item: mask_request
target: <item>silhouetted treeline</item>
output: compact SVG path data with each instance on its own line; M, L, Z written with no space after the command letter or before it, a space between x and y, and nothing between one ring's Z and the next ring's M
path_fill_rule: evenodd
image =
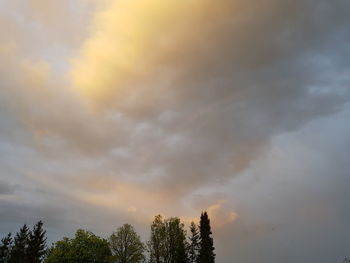
M117 229L108 239L104 239L88 231L78 229L73 238L65 238L55 243L48 249L46 245L46 231L43 230L43 224L40 220L31 231L25 224L13 238L10 233L2 239L0 245L0 263L114 263L139 263L143 262L156 263L215 263L215 258L212 234L210 225L210 221L206 212L202 212L199 225L191 222L189 234L188 235L183 223L179 218L175 217L164 219L160 215L156 216L154 220L151 224L150 237L149 241L143 243L133 227L129 224L125 224Z
M11 232L5 237L1 239L0 250L0 263L41 263L43 260L46 253L46 238L45 236L46 232L43 228L43 224L41 220L35 225L31 231L25 224L21 227L18 233L17 232L13 238Z

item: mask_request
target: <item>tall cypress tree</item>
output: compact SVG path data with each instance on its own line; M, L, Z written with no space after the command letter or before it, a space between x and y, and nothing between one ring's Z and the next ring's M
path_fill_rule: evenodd
M9 263L27 263L27 254L28 240L29 230L26 224L25 224L16 235L14 239L14 243L13 247L11 251Z
M11 234L10 232L7 236L1 239L0 248L0 263L8 263L10 258L10 255L12 244L13 243Z
M211 236L212 234L210 224L210 220L208 217L207 212L203 212L201 215L200 220L200 248L198 258L198 263L214 263L215 261L215 256L213 243L213 239Z
M43 223L44 222L40 221L38 223L34 225L33 229L29 234L28 241L27 254L26 252L27 256L28 263L40 263L42 260L46 252L46 236L45 238L46 231L44 231L43 227Z
M190 232L188 248L187 247L188 253L188 257L189 263L196 263L197 261L200 245L200 239L199 230L197 226L194 222L191 222L190 227Z

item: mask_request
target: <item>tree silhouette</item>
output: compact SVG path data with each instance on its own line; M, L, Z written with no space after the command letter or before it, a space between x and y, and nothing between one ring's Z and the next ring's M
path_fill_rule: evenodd
M150 262L161 263L165 262L166 256L167 256L166 245L166 228L165 224L161 215L157 215L151 225L151 236L149 241L147 245L148 245L148 249L150 254Z
M51 247L47 249L46 242L46 232L43 228L43 221L38 221L30 232L27 225L23 225L13 239L10 233L5 237L0 240L0 263L114 263L142 263L146 262L146 258L144 254L146 247L141 241L139 236L131 224L125 224L117 229L109 238L109 243L107 240L95 235L91 232L83 230L77 230L74 238L65 238L55 243ZM190 225L190 233L188 237L184 225L180 218L174 217L163 219L161 215L157 215L151 225L151 236L147 244L149 255L149 263L215 263L215 258L213 241L209 218L206 211L201 214L199 227L192 221ZM343 263L350 263L347 259Z
M9 262L12 245L13 242L12 237L10 232L7 236L1 239L0 250L0 263L5 263Z
M196 263L197 261L200 245L200 237L199 230L197 226L194 222L191 222L190 227L190 232L188 248L187 247L188 253L188 257L189 263Z
M203 212L201 215L200 220L200 248L198 258L198 263L214 263L215 261L215 256L213 242L213 238L211 237L212 231L211 233L210 221L207 212Z
M29 230L26 224L25 223L21 229L20 227L20 230L16 235L14 239L14 243L10 256L9 263L27 263L27 254L28 240Z
M186 244L186 232L184 229L184 225L185 224L181 223L180 219L176 217L173 217L166 220L167 240L168 254L169 262L172 263L187 263Z
M115 232L110 236L109 241L111 250L114 257L114 262L119 263L137 263L142 262L146 259L143 253L145 249L144 245L141 241L139 236L134 229L130 224L124 224L122 227L118 228L117 232Z
M42 262L42 260L46 252L46 236L45 238L46 231L43 230L43 223L44 222L40 221L35 225L34 225L33 229L29 234L27 252L27 257L28 263L38 263Z
M178 217L174 217L164 220L161 215L157 215L151 225L151 237L148 246L150 254L150 262L161 263L187 263L186 242L186 232L184 229L184 225Z

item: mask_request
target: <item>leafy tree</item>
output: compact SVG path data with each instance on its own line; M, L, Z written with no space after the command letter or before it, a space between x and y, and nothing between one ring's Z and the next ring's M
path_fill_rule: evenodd
M174 217L167 220L166 221L166 227L167 239L168 241L166 245L168 248L168 258L170 263L186 263L187 261L186 244L186 232L184 229L184 225L185 224L181 223L180 218Z
M101 238L88 231L78 230L75 235L74 239L64 238L63 240L56 242L50 251L44 263L107 263L111 262L111 252L107 240Z
M64 262L69 263L73 262L72 259L72 253L74 253L74 252L71 239L64 237L62 241L57 241L52 247L48 249L47 257L45 261L45 263L55 263Z
M0 250L0 263L7 263L9 262L11 250L12 244L13 243L11 234L10 232L7 236L1 239Z
M212 231L211 233L210 220L208 217L207 212L205 212L201 214L200 221L200 248L198 258L198 263L214 263L215 261L215 256L213 242L213 238L211 237Z
M148 247L150 255L150 262L161 263L166 262L166 253L167 255L166 246L166 228L165 224L161 215L157 215L151 225L151 235L150 239L148 243Z
M190 235L188 239L189 239L189 244L187 248L188 252L188 257L189 263L196 263L197 261L200 245L200 237L199 230L197 226L194 222L191 222L190 227Z
M137 263L142 262L146 259L144 255L145 247L141 241L139 236L134 229L130 224L125 224L121 227L111 235L109 239L110 246L112 253L114 256L114 262L119 263Z
M29 234L27 252L27 257L28 263L38 263L42 262L42 260L46 252L46 236L45 238L46 231L43 230L43 223L44 222L40 221L35 225L34 225L33 229Z
M148 244L150 255L150 262L161 263L183 263L187 262L186 245L186 234L183 223L181 223L180 219L175 217L164 220L159 214L155 218L151 226L151 236L150 240Z
M27 263L27 254L28 240L29 230L26 224L20 229L20 230L16 235L14 239L14 244L11 250L10 259L9 258L9 263Z

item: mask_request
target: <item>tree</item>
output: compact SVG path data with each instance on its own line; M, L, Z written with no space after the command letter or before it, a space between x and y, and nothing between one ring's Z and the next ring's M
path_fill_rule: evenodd
M213 238L211 237L212 231L211 233L210 221L208 217L207 212L205 212L201 214L200 221L200 248L198 258L198 263L214 263L215 261L215 256L213 242Z
M112 262L111 253L107 240L101 238L88 231L78 230L75 235L74 239L64 238L63 240L56 242L50 250L45 262L46 263L108 263Z
M7 263L9 262L11 250L12 244L13 243L11 234L10 232L7 236L1 239L0 250L0 263Z
M20 230L16 235L14 239L14 244L11 250L10 256L9 263L27 263L27 254L28 240L29 230L26 224L25 223L21 229L20 227Z
M44 222L40 221L38 223L34 225L33 230L29 233L28 244L27 253L27 257L28 263L38 263L42 262L42 260L46 252L46 239L45 237L46 231L43 230L43 223Z
M186 232L183 223L181 223L180 219L175 217L167 219L163 221L162 217L159 215L155 217L155 218L151 226L151 237L148 246L150 254L150 262L161 263L183 263L187 262L186 245Z
M139 236L134 229L130 224L124 224L123 226L117 229L117 231L112 234L109 239L110 248L114 257L114 262L119 263L137 263L142 262L146 259L144 255L145 247L141 241Z
M168 255L169 261L167 262L174 263L186 263L187 261L186 244L186 232L184 229L184 225L185 224L181 223L180 218L174 217L167 220L166 221L166 230L168 242L167 243L168 251Z
M189 263L196 263L197 261L200 245L200 237L199 230L197 226L194 222L191 222L190 227L190 235L188 239L189 239L189 244L187 248L188 252L188 257Z
M148 247L150 255L150 262L161 263L165 262L167 252L166 251L166 228L161 215L157 215L151 225L151 235L150 239L148 243Z
M48 249L47 257L45 261L45 263L59 263L61 262L72 263L72 255L70 254L74 253L74 251L72 245L72 241L68 238L64 237L61 241L57 241L56 243L52 245L52 247Z

